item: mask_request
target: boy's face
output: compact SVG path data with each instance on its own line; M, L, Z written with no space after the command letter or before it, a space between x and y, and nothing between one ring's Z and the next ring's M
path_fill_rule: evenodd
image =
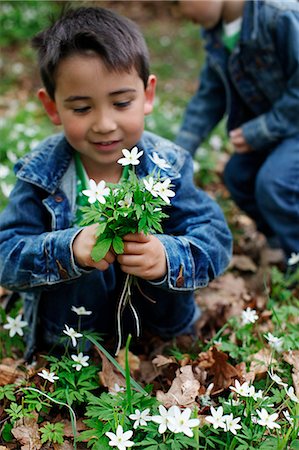
M222 16L223 4L223 0L180 0L179 5L181 13L187 18L200 25L207 29L215 27L220 20Z
M62 60L57 70L56 79L55 101L51 100L44 89L40 90L39 96L52 122L56 125L62 125L68 142L81 154L81 158L89 174L105 170L111 173L114 167L119 171L119 165L115 164L122 155L122 148L131 149L139 140L144 128L144 116L152 111L154 98L156 79L152 74L149 78L148 85L145 91L143 82L134 68L129 72L117 72L109 71L97 55L74 55Z

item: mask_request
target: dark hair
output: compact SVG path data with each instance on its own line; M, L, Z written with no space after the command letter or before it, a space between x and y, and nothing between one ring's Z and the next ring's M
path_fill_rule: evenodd
M85 54L92 51L99 55L107 68L116 71L129 71L134 67L146 87L149 74L149 59L147 47L143 37L136 24L129 19L110 10L98 7L82 7L77 9L72 9L68 11L50 27L36 35L32 40L33 48L37 49L40 74L45 87L50 97L54 100L55 92L55 74L61 60L71 55L80 53Z

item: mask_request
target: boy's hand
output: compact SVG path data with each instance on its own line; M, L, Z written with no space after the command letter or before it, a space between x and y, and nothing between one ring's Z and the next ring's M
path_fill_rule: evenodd
M117 259L120 264L122 271L128 274L135 275L146 280L153 280L164 277L167 271L166 258L163 245L155 235L145 235L142 233L135 233L124 236L124 253L117 256Z
M109 250L106 255L101 261L95 262L91 257L91 252L96 242L95 232L96 234L97 224L93 224L82 229L80 233L75 237L73 244L73 252L77 263L82 267L88 267L95 268L101 271L106 270L115 260L115 256L113 252Z
M230 139L230 141L234 147L235 151L238 153L245 153L250 152L253 150L250 146L246 141L244 137L243 132L241 128L238 128L233 130L229 133Z

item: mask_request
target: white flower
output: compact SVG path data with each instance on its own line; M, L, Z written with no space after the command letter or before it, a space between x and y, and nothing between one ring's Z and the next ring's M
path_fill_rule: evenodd
M68 327L69 326L65 324L66 330L63 330L64 333L70 337L72 341L72 345L75 347L77 344L76 338L79 338L83 336L81 333L77 332L72 328Z
M299 261L299 253L293 253L295 252L291 253L291 257L287 260L288 265L294 265L298 263Z
M280 377L276 374L273 373L272 368L271 371L268 371L268 374L273 381L279 385L280 385L286 388L288 386L286 382L285 384Z
M13 188L13 186L14 185L10 184L7 183L3 181L0 183L1 189L2 191L4 196L8 198Z
M219 135L214 135L210 138L209 143L214 150L219 151L222 147L222 140Z
M135 429L139 427L140 425L147 426L147 422L150 421L151 421L151 416L148 415L151 409L147 408L143 411L138 410L140 409L135 409L135 414L130 414L129 417L130 419L135 421L133 427Z
M0 165L0 178L6 178L6 177L9 173L10 171L8 167L1 164Z
M264 397L264 393L263 390L258 390L260 391L255 392L255 388L254 391L252 395L252 397L256 402L259 399L263 399L263 398L265 399L270 397ZM254 386L251 386L251 388L253 387L254 389Z
M127 194L124 199L125 200L120 200L118 203L118 204L120 207L129 208L131 206L132 202L132 196L131 194Z
M172 412L173 416L170 416L168 426L169 430L175 433L179 433L181 432L190 437L193 437L193 431L190 429L199 425L199 419L195 418L190 420L190 416L193 411L189 408L184 409L182 412L178 406L174 405L172 408Z
M260 418L257 421L258 424L262 426L265 426L270 429L279 428L280 428L280 425L275 422L278 417L278 413L274 413L270 415L265 408L262 408L260 412L260 410L256 410L257 413Z
M176 195L175 194L169 187L171 183L171 179L167 179L162 182L160 182L156 183L155 188L154 188L157 194L168 204L170 204L170 202L169 197L173 197Z
M212 424L214 429L220 428L219 427L224 429L226 427L225 420L225 416L223 416L223 407L221 406L218 407L218 409L215 409L212 405L211 408L211 414L213 415L206 417L206 421Z
M125 389L122 385L121 387L118 383L115 383L113 387L109 389L109 393L112 395L116 395L118 392L122 392L126 390Z
M153 152L153 156L149 155L149 157L154 163L157 166L161 169L163 170L172 167L162 158L160 158L157 152Z
M205 393L199 396L201 405L205 406L209 406L210 405L212 401L211 396L211 391L213 390L214 384L215 383L210 383L207 388Z
M22 316L21 314L13 318L7 315L7 323L2 327L5 329L9 330L9 337L13 337L17 334L21 336L23 336L23 328L29 324L25 321L21 321Z
M125 432L123 431L123 427L119 424L116 431L116 433L108 432L105 433L108 437L110 439L109 444L112 447L116 447L120 450L124 450L129 447L132 447L134 444L134 442L129 440L132 436L134 432L130 430Z
M237 430L243 428L237 423L241 421L241 417L234 418L232 412L231 414L223 416L225 420L225 426L224 431L230 431L234 434L236 435L237 433L236 429Z
M167 412L167 410L163 405L159 405L159 411L160 415L152 416L152 421L159 424L158 432L161 434L162 434L167 430L169 423L169 418L173 416L172 411L173 411L172 406Z
M138 165L140 162L138 158L142 156L143 155L143 151L138 152L138 148L136 147L137 146L133 147L131 151L127 150L128 149L123 149L122 152L124 156L124 157L119 159L117 162L122 165L124 166L131 165Z
M230 388L231 390L236 392L239 395L245 397L251 397L255 394L255 390L254 386L249 386L248 382L245 382L241 385L237 379L235 382L235 388L234 386L230 386Z
M246 325L251 323L253 324L258 320L258 316L256 312L256 310L252 309L249 307L247 307L242 313L242 318L241 316L242 321L242 325Z
M155 181L153 177L149 177L148 180L144 179L143 178L143 182L145 186L146 190L147 190L155 197L159 196L155 189Z
M52 383L53 383L60 378L54 374L56 373L54 372L50 372L44 369L42 371L38 373L38 375Z
M78 316L83 315L91 315L92 313L92 311L87 311L84 306L78 307L72 306L71 310L77 314Z
M75 367L77 371L80 371L82 367L87 367L89 364L87 362L89 358L89 356L84 356L82 352L81 352L77 355L71 355L71 357L75 362L76 363L71 366L74 367Z
M92 179L89 180L89 185L90 189L83 190L82 192L84 195L89 197L88 202L92 204L96 202L97 199L101 204L105 204L106 202L105 196L109 195L110 191L109 187L106 187L106 184L104 180L101 180L97 185L96 182Z
M229 406L238 406L242 404L243 403L239 400L236 400L232 398L228 399L228 401L226 401L223 403Z
M283 338L279 338L273 335L272 335L269 331L267 335L264 335L267 340L268 340L270 347L277 351L278 352L282 352L283 348Z
M193 169L194 173L199 173L200 171L201 166L199 162L195 160L193 160Z
M287 410L283 411L282 411L287 421L292 425L294 424L294 420L290 415L289 411Z
M298 403L299 403L299 400L297 396L295 395L294 388L295 387L291 386L287 389L286 387L285 390L287 394L293 402Z

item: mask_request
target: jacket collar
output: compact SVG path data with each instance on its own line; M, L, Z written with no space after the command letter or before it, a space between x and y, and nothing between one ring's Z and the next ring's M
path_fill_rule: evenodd
M15 166L15 173L18 178L42 188L46 191L52 194L56 191L59 184L70 163L71 157L72 159L73 150L66 140L63 134L59 134L51 137L40 143L36 149L17 162Z

